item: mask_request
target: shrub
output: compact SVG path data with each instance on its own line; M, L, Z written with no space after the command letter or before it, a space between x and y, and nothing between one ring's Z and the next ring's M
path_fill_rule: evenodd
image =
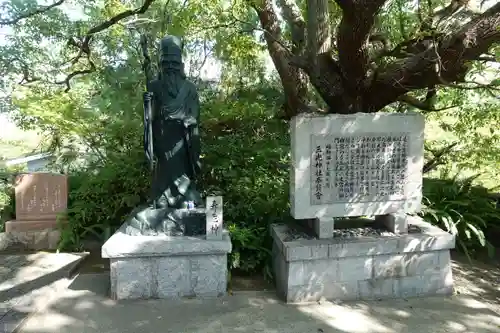
M221 194L224 198L224 222L230 231L233 247L230 259L230 267L237 270L249 272L268 267L271 244L268 227L270 223L282 222L289 218L288 184L289 180L289 137L287 124L274 118L275 111L258 103L241 100L231 103L214 102L204 106L202 123L203 163L203 173L201 182L204 186L204 195Z
M500 211L497 209L496 204L489 190L480 186L473 186L473 182L476 177L461 178L459 173L449 178L449 173L445 170L441 175L440 179L424 179L423 194L424 194L422 215L424 219L440 227L457 236L457 242L460 247L469 258L482 249L486 248L491 256L493 253L494 248L485 235L485 232L491 224L500 222Z
M15 178L16 174L21 170L14 168L0 168L0 232L4 232L4 226L5 222L11 220L15 219L15 189L14 191Z
M4 232L4 226L5 222L14 218L15 209L14 208L14 190L10 183L0 180L0 232Z
M81 249L83 239L92 238L103 241L107 239L121 224L132 209L144 199L149 188L150 181L144 161L144 154L138 146L136 150L110 155L103 165L73 173L69 178L68 217L68 223L64 225L61 238L60 249Z

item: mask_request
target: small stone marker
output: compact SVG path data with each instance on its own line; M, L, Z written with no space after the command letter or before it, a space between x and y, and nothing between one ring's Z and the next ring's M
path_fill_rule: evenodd
M222 240L223 222L223 201L222 196L208 196L206 200L206 240Z

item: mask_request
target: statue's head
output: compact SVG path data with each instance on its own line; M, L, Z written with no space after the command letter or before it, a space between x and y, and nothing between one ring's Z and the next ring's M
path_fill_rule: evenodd
M167 35L161 39L159 47L159 63L161 67L165 66L167 64L171 63L182 64L182 51L183 45L181 40L179 37L171 35Z

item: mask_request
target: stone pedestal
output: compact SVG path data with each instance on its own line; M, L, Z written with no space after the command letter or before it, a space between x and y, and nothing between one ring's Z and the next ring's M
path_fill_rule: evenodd
M174 298L186 296L203 298L225 295L227 286L227 254L231 252L232 246L228 232L224 231L222 240L206 240L205 237L167 236L163 234L154 236L130 236L125 233L125 224L102 246L102 257L110 259L111 293L112 299L138 299L161 298Z
M418 228L419 232L386 236L363 237L348 239L331 238L327 239L306 239L287 241L289 228L284 225L273 225L271 229L273 240L273 264L278 292L287 303L317 301L322 298L337 300L364 300L444 294L452 294L453 284L450 255L450 249L455 248L455 237L425 222L416 216L407 218L413 229Z

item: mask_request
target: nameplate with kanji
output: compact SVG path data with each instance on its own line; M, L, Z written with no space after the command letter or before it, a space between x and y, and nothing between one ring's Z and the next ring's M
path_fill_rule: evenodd
M223 200L222 196L208 196L206 199L206 240L222 240L223 222Z

